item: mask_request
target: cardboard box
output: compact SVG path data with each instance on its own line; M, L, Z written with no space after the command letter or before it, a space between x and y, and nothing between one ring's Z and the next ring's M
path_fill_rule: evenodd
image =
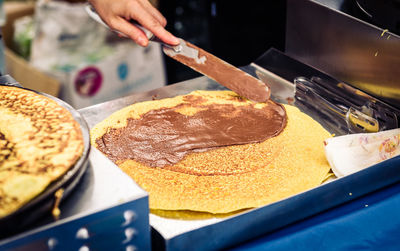
M23 58L17 55L13 50L13 25L15 20L20 17L33 14L34 10L34 2L4 2L4 8L6 15L6 23L2 30L5 46L5 60L6 68L5 73L10 75L24 86L24 87L49 94L58 97L61 85L60 81L48 75L29 65L29 63Z
M8 74L18 81L22 86L30 89L49 94L53 96L58 96L60 91L60 81L48 75L41 72L35 68L30 65L26 60L19 56L11 50L5 47L4 55L5 53L6 69L6 74Z

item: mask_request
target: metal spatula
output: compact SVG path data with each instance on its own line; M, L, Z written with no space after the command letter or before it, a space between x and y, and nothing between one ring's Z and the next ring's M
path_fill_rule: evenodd
M194 45L180 38L180 45L172 46L164 43L156 37L148 30L136 23L132 23L143 30L150 41L157 42L162 44L164 53L174 59L205 75L235 92L241 96L257 102L266 102L270 96L270 88L265 83L243 71ZM92 6L88 5L85 9L93 19L110 29L97 14ZM115 31L123 36L127 36L117 31Z

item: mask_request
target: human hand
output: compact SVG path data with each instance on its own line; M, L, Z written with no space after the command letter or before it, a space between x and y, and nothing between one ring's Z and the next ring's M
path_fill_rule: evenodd
M89 1L99 15L108 26L112 29L120 32L126 35L138 44L145 47L149 42L148 38L142 30L128 21L132 19L136 21L145 28L152 32L157 37L166 44L175 45L179 45L179 40L164 28L167 22L164 16L146 0L89 0Z

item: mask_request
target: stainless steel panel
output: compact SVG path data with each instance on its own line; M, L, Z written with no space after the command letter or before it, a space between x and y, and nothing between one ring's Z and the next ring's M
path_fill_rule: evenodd
M78 214L77 216L38 228L15 237L0 242L0 250L17 250L21 251L42 250L150 250L150 231L148 221L148 197L143 197L123 203L115 204L102 210L93 212L90 214Z
M275 49L272 48L250 65L256 67L255 74L262 79L267 75L274 76L265 81L271 85L272 97L280 102L285 102L292 103L298 107L304 112L309 114L330 132L338 135L361 132L374 132L397 128L400 115L400 110L381 101L351 86L308 65L306 65L294 59ZM286 99L281 99L282 93L286 93ZM294 93L294 97L289 97L290 92Z
M286 46L285 53L299 60L371 94L386 101L399 108L400 104L400 36L372 25L332 8L336 8L338 4L333 4L328 1L294 0L288 0L286 40ZM326 7L318 2L328 2Z

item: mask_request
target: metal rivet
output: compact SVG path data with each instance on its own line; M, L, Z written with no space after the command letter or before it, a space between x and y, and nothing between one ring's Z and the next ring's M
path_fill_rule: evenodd
M135 246L131 245L129 245L126 247L126 251L137 251L138 250Z
M79 229L76 234L76 238L79 239L88 239L89 237L89 233L87 229L87 228L86 228L83 227Z
M126 238L123 242L123 243L127 243L131 241L136 235L137 231L133 228L128 228L124 230Z
M47 244L49 248L49 250L52 250L58 243L57 239L53 238L49 238L47 242Z
M134 220L135 221L137 216L135 212L131 210L126 210L128 211L125 211L123 215L125 220L125 222L121 225L124 226L131 224Z
M85 245L81 247L80 246L79 251L90 251L89 247Z
M136 230L132 228L129 228L125 229L125 235L129 240L134 238L136 233Z

